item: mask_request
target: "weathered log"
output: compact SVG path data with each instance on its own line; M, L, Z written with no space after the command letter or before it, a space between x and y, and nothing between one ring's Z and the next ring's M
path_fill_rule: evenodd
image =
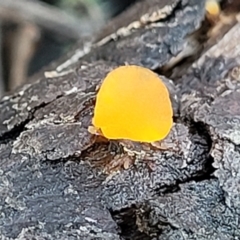
M128 26L126 35L123 28L121 18L127 18L123 13L115 23L114 31L121 27L121 31L101 35L105 40L101 42L96 41L77 50L75 54L64 62L59 62L55 70L37 75L34 80L9 96L4 97L0 104L0 204L1 208L0 225L0 235L2 239L149 239L239 239L240 192L239 187L240 175L239 122L240 110L238 106L239 96L239 67L240 55L238 45L240 27L238 23L214 46L202 55L175 83L171 83L175 89L179 108L175 115L175 124L170 134L164 141L170 148L163 150L149 148L145 151L153 164L153 170L146 159L139 159L127 169L122 169L109 175L103 171L106 165L117 156L124 158L127 154L122 151L119 141L111 141L99 144L87 130L91 122L96 90L104 76L112 69L127 62L144 66L155 70L167 63L179 53L183 51L187 37L198 30L204 17L204 1L194 0L159 1L142 1L142 6L147 16L156 16L140 24L139 19L134 19L136 28L130 26L133 20L125 21ZM148 2L148 8L143 7Z

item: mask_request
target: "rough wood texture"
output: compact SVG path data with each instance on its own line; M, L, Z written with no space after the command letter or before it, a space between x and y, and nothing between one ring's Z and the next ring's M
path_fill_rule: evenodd
M167 17L153 24L147 24L137 29L131 30L127 36L118 35L116 41L111 40L100 46L94 43L86 49L78 50L76 55L56 69L62 70L39 75L37 79L12 94L3 98L0 104L0 198L0 237L5 240L35 239L70 240L81 239L197 239L227 239L239 239L240 197L239 183L240 179L239 119L240 113L239 105L240 55L238 44L240 32L240 23L236 24L217 44L202 55L174 85L179 102L179 112L175 117L175 124L169 136L164 141L170 148L163 150L147 148L145 159L139 159L128 169L118 171L108 175L103 172L104 167L117 156L124 158L126 154L122 150L118 141L96 143L95 138L88 133L87 128L91 122L92 113L97 86L108 72L120 64L127 62L141 65L154 69L162 66L182 50L187 36L199 28L204 17L204 1L194 0L183 0L176 3ZM167 0L161 1L161 6L169 4ZM82 56L77 61L75 56Z

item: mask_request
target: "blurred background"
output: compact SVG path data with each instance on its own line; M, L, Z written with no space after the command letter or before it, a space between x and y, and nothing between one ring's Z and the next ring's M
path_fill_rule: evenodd
M11 91L21 85L26 81L27 77L35 73L48 64L63 55L78 42L85 38L90 37L101 29L107 21L116 16L132 4L139 0L0 0L0 97L7 91Z

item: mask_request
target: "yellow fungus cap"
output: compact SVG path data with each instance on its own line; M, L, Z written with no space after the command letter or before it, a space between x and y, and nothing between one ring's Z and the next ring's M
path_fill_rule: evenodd
M210 15L215 16L219 15L220 11L220 6L217 0L207 0L205 6L206 11L210 14Z
M142 67L131 65L133 66L122 66L112 71L107 75L102 84L97 95L92 124L104 136L109 139L126 139L134 141L147 142L152 142L160 140L167 136L173 124L173 112L168 90L160 78L153 72L148 69Z

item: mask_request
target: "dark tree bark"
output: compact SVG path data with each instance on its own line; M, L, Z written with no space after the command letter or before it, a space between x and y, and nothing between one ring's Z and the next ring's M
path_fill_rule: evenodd
M240 72L238 67L240 63L240 49L238 45L240 34L240 24L236 23L217 43L199 56L188 69L183 67L181 77L173 82L167 80L175 101L175 123L169 135L163 142L169 148L162 150L149 148L146 152L149 161L141 158L128 168L108 174L103 171L107 164L121 154L121 146L119 141L97 142L87 129L91 122L92 114L97 86L109 71L125 63L141 65L157 71L175 58L175 55L184 53L186 43L201 26L205 14L204 1L194 0L166 0L162 1L146 0L135 6L112 22L100 36L96 42L86 43L65 61L58 62L53 70L35 76L31 82L12 94L3 98L0 104L0 205L1 209L0 222L0 231L1 239L62 239L188 239L240 239L239 221L240 215L240 151L239 147L240 97ZM131 11L141 14L132 16ZM122 153L123 159L127 153Z

